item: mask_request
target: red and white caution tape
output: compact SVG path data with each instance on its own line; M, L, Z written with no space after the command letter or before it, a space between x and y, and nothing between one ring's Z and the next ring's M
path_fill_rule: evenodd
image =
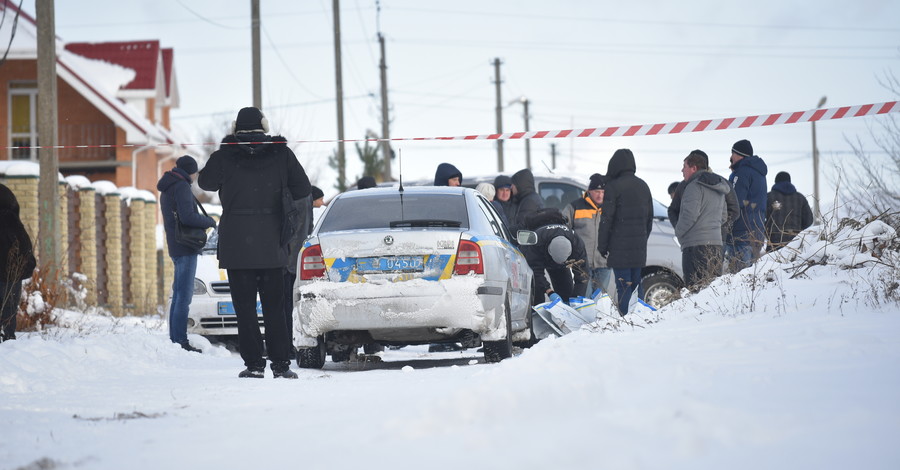
M582 137L624 137L654 135L661 135L779 125L868 116L896 112L900 112L900 103L893 101L889 102L784 113L692 121L624 126L618 126L550 131L537 131L445 137L389 139L402 141L417 140L501 140Z
M880 103L761 115L653 124L647 124L547 131L537 131L438 137L422 137L379 139L344 139L345 142L418 141L467 140L497 140L550 139L579 137L624 137L673 134L770 126L869 116L900 112L900 101L892 101ZM86 148L140 147L145 144L127 144L123 145L74 145L33 147L39 148L73 149ZM178 144L159 144L158 147L179 146L216 146L220 143L182 143ZM289 143L336 143L337 139L328 140L297 140ZM8 149L24 149L32 147L4 147ZM271 142L248 142L262 144Z

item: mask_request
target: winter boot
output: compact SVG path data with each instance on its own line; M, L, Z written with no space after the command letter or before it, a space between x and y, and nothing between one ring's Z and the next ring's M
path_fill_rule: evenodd
M192 346L191 346L189 342L185 341L186 342L180 343L181 348L187 351L192 352L202 353L202 350L199 349Z
M273 373L274 378L278 378L297 379L298 375L294 372L290 370L290 361L273 361L270 367Z
M239 373L239 378L264 378L264 369L249 368L249 367L243 371Z
M288 368L282 371L273 371L273 377L277 379L278 378L294 379L298 379L298 374L297 374Z

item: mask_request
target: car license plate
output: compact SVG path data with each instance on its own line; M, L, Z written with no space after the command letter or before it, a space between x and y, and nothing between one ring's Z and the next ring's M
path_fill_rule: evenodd
M222 301L224 302L218 302L218 315L235 315L236 313L233 306L233 302L227 301L228 302ZM257 315L262 315L261 301L257 301L256 307Z
M392 257L366 258L358 258L356 264L357 268L357 272L364 273L391 272L422 272L424 268L423 256L394 256Z

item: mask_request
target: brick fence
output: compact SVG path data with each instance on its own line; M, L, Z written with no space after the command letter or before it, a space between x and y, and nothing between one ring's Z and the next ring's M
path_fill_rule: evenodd
M60 182L59 191L58 233L52 235L61 241L58 265L75 284L86 289L85 304L103 307L118 316L155 314L166 301L170 288L173 266L164 249L158 251L156 225L158 205L151 193L144 191L126 196L120 192L107 190L99 191L93 187L76 188L66 182ZM33 175L0 175L0 181L12 190L20 203L20 217L33 240L38 240L39 219L38 214L38 177ZM35 242L34 246L40 261L40 243Z

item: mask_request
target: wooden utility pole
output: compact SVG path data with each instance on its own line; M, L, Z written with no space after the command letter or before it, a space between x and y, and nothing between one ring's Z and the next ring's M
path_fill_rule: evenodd
M529 111L529 100L523 97L525 133L529 132L529 122L530 118ZM530 139L525 139L526 164L526 168L530 170L532 168L531 165Z
M40 180L38 193L39 203L39 266L43 271L43 278L51 281L58 278L61 246L58 216L59 212L58 179L58 156L57 152L58 138L57 128L58 123L55 21L55 11L54 0L36 0L37 31L38 123L38 131L40 147L38 151Z
M381 138L383 139L381 143L383 164L383 170L382 181L392 181L391 161L392 153L390 143L390 123L387 91L386 58L384 37L379 31L378 38L380 46L381 56L380 66L381 84L382 132Z
M501 87L500 68L501 62L499 58L495 58L493 63L495 72L496 106L496 113L497 133L502 135L502 114ZM498 172L504 172L504 167L503 144L503 139L497 139L497 162Z
M334 41L335 59L336 87L337 118L338 134L337 163L338 161L338 183L340 187L346 188L346 164L344 142L343 103L342 80L341 52L339 0L333 0Z
M551 169L555 169L556 167L556 159L557 155L556 146L555 142L550 144L551 150Z
M253 106L261 110L262 106L261 73L260 31L260 0L251 0L251 24L252 36L251 40L252 44L252 66Z

